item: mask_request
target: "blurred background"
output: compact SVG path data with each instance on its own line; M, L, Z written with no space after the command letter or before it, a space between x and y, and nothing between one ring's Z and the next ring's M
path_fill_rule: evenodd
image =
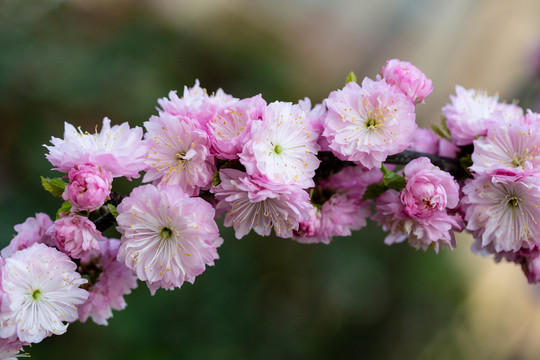
M276 100L295 101L308 95L316 104L342 85L351 69L359 78L374 77L388 58L410 61L432 78L435 89L424 105L418 106L418 121L423 127L439 121L440 111L457 84L484 89L509 101L519 97L523 106L539 110L540 50L540 3L536 0L453 0L337 1L309 0L198 0L0 0L0 213L1 247L7 245L14 233L13 226L40 211L53 215L61 202L41 189L39 175L56 176L43 154L51 136L62 137L64 120L91 132L105 115L117 124L125 121L139 126L154 113L158 98L166 96L169 90L192 86L197 78L211 92L220 87L238 98L261 93L268 102ZM144 284L127 297L128 307L110 320L107 328L90 322L72 324L66 335L49 338L29 349L34 359L73 358L82 359L319 359L338 358L393 359L540 359L540 289L528 285L519 267L472 255L469 250L472 239L465 235L458 237L458 248L453 253L445 249L438 255L417 251L404 245L384 246L382 232L373 224L349 238L338 238L330 245L301 245L285 239L250 237L237 241L229 229L223 229L224 244L220 249L221 259L198 278L194 286L187 284L177 291L160 291L152 298Z

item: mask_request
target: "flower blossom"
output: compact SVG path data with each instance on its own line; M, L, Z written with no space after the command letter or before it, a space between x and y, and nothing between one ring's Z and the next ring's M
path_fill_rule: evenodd
M246 135L249 131L252 121L261 120L264 109L266 106L266 102L260 94L251 98L240 100L223 108L215 114L212 120L208 122L207 126L208 130L208 135L216 156L221 159L236 159L241 151L244 145L247 140Z
M110 172L103 168L91 165L83 164L71 169L68 174L69 179L69 183L61 197L65 200L69 200L72 205L72 211L93 211L102 206L109 196L112 186L113 179Z
M304 188L314 187L313 177L320 162L316 156L320 148L317 142L317 134L306 119L306 115L300 106L282 102L275 102L268 105L264 111L262 121L252 122L249 137L251 138L246 143L240 156L240 161L245 167L249 175L255 177L263 177L274 183L283 185L294 184Z
M213 176L216 170L215 159L210 150L210 143L206 133L199 124L187 117L178 118L166 113L161 113L160 116L153 116L144 125L148 131L145 136L148 151L147 160L148 168L143 180L145 182L153 181L154 185L161 183L172 185L179 185L189 196L198 195L200 189L209 187Z
M178 117L187 117L198 122L201 126L205 126L213 117L216 112L225 107L237 101L237 99L225 93L222 89L218 89L215 94L208 95L207 91L200 86L199 80L195 80L195 84L192 88L184 87L183 97L179 98L176 91L169 91L169 98L164 98L157 100L162 109L159 114L163 112Z
M401 61L397 59L390 59L392 60L387 60L386 65L382 67L381 74L384 80L388 83L395 86L399 89L415 104L424 103L424 99L433 91L432 81L421 71L416 67L410 63L405 61Z
M72 169L80 165L89 164L106 169L114 178L124 176L128 178L137 178L140 172L146 168L145 162L146 148L141 142L143 133L141 128L137 127L130 129L128 122L111 127L109 118L104 118L102 128L99 133L91 134L75 129L72 125L65 123L64 139L55 138L51 139L52 146L44 145L50 152L45 156L57 170L67 173Z
M481 175L470 181L462 188L464 195L462 201L465 214L464 218L467 223L466 229L473 233L474 238L480 240L482 247L493 246L495 252L508 251L516 252L521 248L535 243L540 235L540 226L538 222L540 215L540 189L537 177L523 176L510 176L494 175Z
M44 243L48 245L52 245L47 231L53 224L53 222L47 214L43 213L36 213L35 217L28 217L25 222L14 226L14 230L18 233L11 241L10 244L1 251L2 257L9 257L14 253L19 250L25 249L35 243Z
M77 320L77 306L87 300L88 292L78 287L87 282L76 271L76 264L71 261L68 256L54 249L43 244L35 244L27 248L14 253L11 257L6 259L2 271L2 277L0 293L2 300L0 316L0 336L4 337L17 336L22 342L38 343L46 337L55 334L59 335L65 333L68 325L64 323Z
M95 323L102 325L108 325L107 319L112 318L112 310L121 310L126 307L126 303L124 299L124 295L130 294L132 289L137 288L137 279L132 270L127 268L124 264L116 260L120 243L118 239L105 239L99 244L100 251L92 253L82 258L80 263L82 273L90 276L90 282L87 286L89 292L89 296L87 301L79 306L78 313L80 322L85 322L90 316Z
M325 129L323 134L327 139L334 154L342 160L354 161L370 169L374 167L380 167L387 156L401 152L408 147L417 126L415 121L414 104L400 91L383 80L374 81L365 77L361 88L356 82L349 82L343 89L332 92L326 101L328 113L325 119Z
M195 277L204 272L206 265L213 265L218 256L217 249L222 243L214 217L214 210L210 204L200 198L191 198L177 186L162 186L144 185L134 189L129 196L122 201L118 207L117 228L122 235L121 243L118 254L118 260L134 271L140 280L146 281L153 295L158 288L171 289L181 286L185 280L193 284Z
M400 192L393 190L388 190L376 199L376 211L372 218L382 225L383 230L390 232L385 239L385 244L391 244L401 242L408 238L410 246L425 250L432 245L437 253L442 245L446 245L453 249L456 245L454 231L462 231L462 225L459 217L448 214L448 210L456 208L459 203L459 186L452 176L435 166L425 157L421 157L410 162L404 169L404 177L406 181L406 187Z
M298 230L299 224L303 220L312 207L309 201L309 196L306 191L295 185L280 185L263 180L249 177L246 173L233 169L221 169L219 175L221 180L220 184L211 188L218 202L215 210L220 214L226 211L224 225L228 227L233 226L236 238L240 239L253 229L258 235L269 236L273 227L277 237L289 238L293 235L293 231Z
M86 255L93 250L99 250L99 242L103 239L101 234L96 228L95 224L86 217L72 213L55 221L53 226L49 228L48 233L54 242L57 248L72 257L78 259Z

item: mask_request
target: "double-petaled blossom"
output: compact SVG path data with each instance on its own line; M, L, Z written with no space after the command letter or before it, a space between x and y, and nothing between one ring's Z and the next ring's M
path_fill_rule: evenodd
M252 121L257 121L262 119L262 115L266 106L266 102L260 94L251 98L243 99L235 102L223 108L215 114L212 120L207 123L208 134L215 156L220 159L237 159L245 143L248 139L246 135L248 134Z
M177 185L190 196L198 194L201 188L209 187L212 177L216 170L215 159L210 150L210 144L207 134L197 122L187 117L182 116L178 118L167 113L162 113L158 116L152 116L144 125L148 132L144 135L148 151L147 160L148 168L143 180L146 182L151 181L156 185L160 183L172 185Z
M2 257L9 257L15 252L26 248L35 243L44 243L51 245L50 237L47 232L49 228L53 225L53 222L47 214L43 213L36 213L35 217L28 217L25 222L14 226L14 230L18 233L11 241L10 244L1 251Z
M397 59L390 59L392 60L387 60L386 65L382 67L381 72L382 78L388 83L395 86L400 90L415 104L422 103L425 98L433 91L432 81L421 71L411 63Z
M217 249L222 243L214 217L215 212L211 205L200 198L191 198L177 186L162 186L144 185L134 189L129 196L122 201L118 207L117 228L122 235L118 256L118 260L134 271L139 279L145 281L153 294L158 288L171 289L181 286L185 281L193 283L196 277L204 272L206 265L213 265L218 256Z
M120 125L110 126L109 118L104 118L101 131L91 134L78 129L65 122L64 140L55 137L51 139L52 146L44 145L50 152L45 156L57 170L67 173L72 169L80 165L88 164L104 168L114 177L138 178L140 172L146 168L145 159L146 149L142 142L142 129L138 127L131 129L127 122Z
M69 179L69 183L66 187L62 196L64 200L68 200L72 205L72 211L93 211L101 207L108 198L112 187L112 183L113 179L111 173L104 168L92 165L82 164L70 170L68 174Z
M298 230L299 223L305 219L312 208L308 193L296 185L286 185L276 184L263 179L253 178L241 171L233 169L222 169L219 173L221 183L211 189L218 201L216 208L218 214L225 212L224 226L234 226L236 239L240 239L252 230L263 236L269 236L273 227L277 236L287 238L292 237L293 231Z
M120 244L119 239L105 239L99 245L100 252L93 252L81 259L79 268L81 273L89 277L89 282L86 286L89 293L87 301L80 305L78 310L79 320L85 322L90 316L95 323L102 325L108 325L107 319L112 318L112 310L122 310L127 306L123 296L131 293L131 290L137 287L137 279L133 271L120 262L116 260Z
M196 80L195 84L192 88L184 87L183 95L180 99L175 91L170 91L169 98L162 98L157 101L162 109L160 113L164 112L177 117L187 117L198 122L203 127L213 118L214 114L222 108L234 103L237 99L225 93L222 89L218 89L215 94L208 94L206 90L200 86L199 80Z
M432 245L437 253L442 245L448 245L452 250L455 246L454 231L462 231L462 223L460 217L449 214L448 211L457 207L459 203L459 186L452 176L435 166L425 157L421 157L410 162L404 169L404 177L406 181L406 187L400 192L393 190L388 190L376 199L376 211L372 218L382 225L384 231L389 231L384 243L390 244L401 242L408 238L409 244L413 247L425 250Z
M470 181L462 188L464 195L462 201L465 212L464 218L467 223L466 229L473 233L474 237L480 241L482 247L493 246L495 252L509 251L515 252L524 247L529 247L536 242L540 235L540 226L538 222L540 218L540 184L537 177L529 176L517 176L511 174L480 175Z
M293 184L305 188L314 186L313 177L320 162L316 156L320 148L317 142L318 135L306 118L306 114L299 105L282 102L273 102L266 107L261 121L252 122L249 137L240 156L240 160L250 176L264 178L273 183L284 185Z
M9 258L5 259L5 264L2 268L0 293L1 297L0 325L0 337L6 337L17 336L22 342L36 343L53 334L63 334L67 329L68 323L77 320L77 306L85 302L88 296L88 291L78 287L88 282L76 271L76 264L65 254L43 244L35 244L27 248L16 252Z
M489 128L485 137L474 140L474 151L472 155L473 164L469 169L477 174L486 174L501 170L518 174L528 174L540 171L540 133L538 130L538 124L532 125L514 123L513 126L500 126Z
M415 121L414 104L399 90L388 84L384 80L374 81L365 77L361 87L355 82L349 82L343 89L332 92L326 100L328 111L325 121L325 129L323 134L327 139L330 147L336 156L343 160L353 161L370 169L374 167L380 167L387 156L401 152L408 147L417 126Z
M101 234L96 228L95 224L86 217L72 213L55 221L53 225L48 229L48 233L55 245L59 250L64 252L73 258L79 259L87 255L94 250L99 250L99 242L103 239Z

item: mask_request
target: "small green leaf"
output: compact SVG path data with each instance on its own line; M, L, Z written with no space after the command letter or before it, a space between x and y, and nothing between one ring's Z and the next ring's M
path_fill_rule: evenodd
M441 116L441 122L442 130L450 137L451 134L450 131L447 126L447 120L445 116Z
M219 170L215 172L212 178L213 182L212 183L213 186L218 186L221 182L220 176L219 174Z
M54 196L58 197L62 197L61 196L67 184L60 178L46 178L42 176L41 175L41 180L43 188L49 192Z
M65 201L61 206L57 212L56 217L57 221L59 219L61 214L63 213L70 212L72 206L70 202L69 201Z
M357 78L353 71L351 71L348 75L346 79L346 83L353 82L357 82Z
M374 183L369 185L366 189L362 198L363 201L377 198L379 196L387 190L387 187L382 183Z
M468 168L473 165L472 157L471 154L466 154L466 155L460 158L459 160L461 165L468 171Z
M436 125L432 125L431 128L435 134L439 136L440 138L449 139L449 136L446 134L445 134L443 130Z
M399 191L401 191L406 186L406 182L404 178L394 172L387 169L382 164L381 170L384 174L383 178L383 182L384 186L388 189L393 189Z
M117 210L116 206L112 205L114 204L108 203L107 206L108 209L111 214L116 218L119 214Z

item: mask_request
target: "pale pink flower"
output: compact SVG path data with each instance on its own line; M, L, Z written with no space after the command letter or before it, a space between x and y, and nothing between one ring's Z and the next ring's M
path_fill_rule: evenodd
M93 250L99 250L99 242L103 239L101 234L96 228L95 224L86 217L72 213L55 221L53 226L49 228L48 233L54 242L57 248L72 257L78 259L89 254Z
M244 172L233 169L222 169L219 171L221 183L211 189L218 201L216 208L218 215L226 211L224 225L228 227L233 226L236 238L240 239L253 229L258 235L269 236L273 227L277 236L290 239L294 231L298 229L300 222L306 220L312 206L307 192L296 185L279 185L260 179L251 178Z
M452 176L431 163L430 160L424 157L420 157L409 162L405 167L403 171L406 182L406 187L402 190L400 195L401 201L404 206L404 212L413 219L428 219L434 216L438 216L440 212L446 213L446 209L452 209L458 206L459 202L459 186Z
M68 256L43 244L35 244L27 248L14 253L12 257L5 260L5 264L2 270L1 294L2 298L0 317L0 336L5 337L16 335L23 342L38 343L46 337L55 334L59 335L65 333L67 326L66 322L72 322L77 320L77 306L87 300L88 292L78 287L87 282L76 271L76 264L71 261Z
M326 102L328 113L325 119L325 129L323 134L327 139L332 150L340 159L357 162L368 168L379 167L388 155L396 154L404 150L409 146L416 128L414 104L400 91L383 80L374 81L365 77L361 88L356 82L349 82L343 89L332 92Z
M487 135L478 139L474 140L474 151L472 155L473 164L469 169L478 174L487 174L499 169L502 169L520 174L536 172L540 169L540 133L532 126L514 124L514 126L504 127L494 127L489 129Z
M321 212L315 207L311 207L313 208L309 209L307 219L299 222L298 230L293 230L293 234L292 239L293 239L301 243L317 243L322 242L328 244L329 242L328 237L318 236L321 225Z
M500 111L498 100L498 95L492 96L488 96L486 92L472 89L466 89L456 84L456 96L450 95L451 103L446 105L442 108L442 113L446 118L446 123L451 135L452 141L459 146L467 145L471 144L476 137L485 135L489 127L498 122L492 118L496 111Z
M314 187L313 177L320 162L316 156L320 148L317 142L317 134L306 119L306 115L300 106L282 102L275 102L268 105L264 111L262 121L252 122L249 137L240 156L240 161L245 167L249 175L255 177L264 177L270 181L281 185L292 184L305 188Z
M320 147L320 151L331 151L326 137L321 136L324 130L325 119L328 111L324 103L317 104L312 108L311 104L311 100L306 96L303 100L299 100L298 105L305 111L307 115L307 119L313 129L317 132L318 136L317 142Z
M424 99L433 91L432 81L421 71L416 67L410 63L405 61L401 61L397 59L390 59L392 60L387 60L386 65L382 67L381 72L382 77L388 83L395 86L399 89L415 104L424 103Z
M189 196L198 195L200 189L209 187L216 169L214 157L210 151L210 144L206 132L194 121L186 117L177 118L167 113L161 113L160 116L153 116L144 125L148 131L145 136L148 151L147 160L148 168L143 180L145 182L152 181L155 185L162 183L173 185L179 185Z
M137 288L137 278L132 270L128 268L122 263L116 260L120 244L120 241L115 239L104 239L99 246L100 250L82 258L80 264L81 274L90 276L90 282L86 286L89 294L88 300L83 304L79 306L78 313L80 322L85 322L90 316L95 323L102 325L108 325L107 319L112 317L112 310L123 310L127 305L124 299L124 295L130 294L132 289Z
M124 199L118 207L117 228L122 235L122 241L118 254L118 260L134 271L140 280L146 281L153 295L158 288L171 289L181 286L185 280L193 284L195 277L204 272L206 265L213 265L218 256L217 249L222 243L214 216L214 210L210 204L200 198L191 198L177 186L162 186L144 185L134 189L128 197Z
M414 133L410 146L410 150L431 154L438 154L439 150L439 137L430 129L421 128L417 128Z
M346 192L348 196L354 196L361 199L367 187L373 183L382 182L383 178L383 174L381 170L377 168L375 168L368 170L361 166L348 166L337 173L327 178L320 181L320 186L324 189L330 189L334 192Z
M25 222L14 226L14 230L18 233L11 241L10 244L1 251L1 255L4 257L9 257L15 252L26 248L35 243L45 243L52 246L50 238L46 231L53 225L53 223L49 216L44 213L36 213L35 217L28 217Z
M441 156L453 158L457 158L458 154L460 153L461 149L455 145L455 144L448 140L443 138L439 139L439 144L438 155Z
M69 200L72 205L72 211L93 211L101 207L108 198L112 187L113 178L110 172L101 167L87 164L83 164L71 169L68 174L69 179L69 183L66 187L62 196L64 200Z
M350 236L353 231L359 230L367 224L367 218L371 215L370 202L361 201L361 197L348 194L348 192L334 194L322 205L321 212L321 225L319 231L318 236L327 239L337 236Z
M145 162L146 148L141 142L143 133L141 128L137 127L130 129L128 122L111 127L109 118L104 118L102 128L99 133L92 134L75 129L72 125L65 123L64 139L54 138L50 139L53 146L44 145L50 152L45 156L57 170L67 173L72 169L80 165L89 164L101 167L110 172L113 177L120 177L137 178L140 172L146 168Z
M385 239L385 243L389 245L401 242L408 238L409 246L426 251L431 245L438 254L439 249L445 245L452 249L456 246L454 231L462 231L462 222L459 217L450 215L445 211L440 211L425 219L413 219L405 212L405 208L400 198L400 193L395 190L388 190L376 198L375 214L371 217L381 225L383 230L389 232Z
M207 90L201 87L198 78L192 88L184 87L183 97L179 98L176 91L169 91L169 98L162 98L157 100L164 112L177 117L187 117L197 121L200 125L204 126L213 118L214 114L222 108L234 103L237 99L225 93L222 89L218 89L215 94L208 95Z
M29 343L20 341L19 339L14 336L10 338L0 338L0 359L5 360L16 360L21 357L27 357L27 354L18 354L23 350L22 347L29 345Z
M482 248L492 244L496 252L507 251L517 251L521 248L535 242L540 237L540 226L538 222L540 215L540 188L536 177L498 176L483 175L469 181L462 189L464 196L462 200L462 206L465 212L466 229L473 233L474 237L481 241Z
M252 121L261 120L264 109L266 106L266 102L260 94L251 98L240 100L223 108L215 114L213 118L207 125L208 131L208 135L216 156L221 159L236 159L242 150L243 146L247 140L246 135L249 131L250 126Z

